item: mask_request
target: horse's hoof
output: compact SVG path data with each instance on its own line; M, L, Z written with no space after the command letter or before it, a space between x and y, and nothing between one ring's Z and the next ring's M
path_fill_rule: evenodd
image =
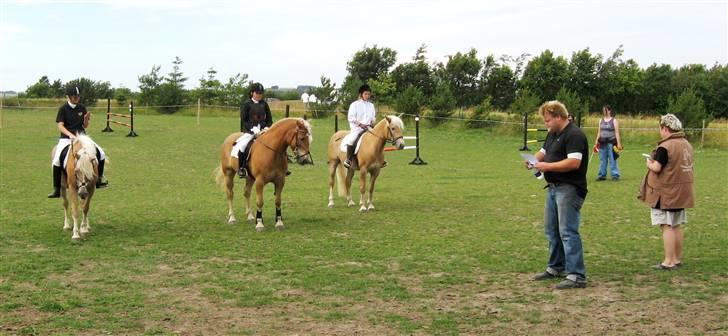
M255 221L255 218L252 214L248 216L247 219L250 223L251 222Z
M65 226L64 225L63 230L70 230L73 228L69 226Z
M334 202L332 201L331 200L328 204L328 208L333 208L334 206Z
M256 225L256 231L259 232L263 232L265 229L265 227L261 225Z
M237 224L237 220L234 218L230 218L227 222L227 224L232 225L233 225Z
M282 222L280 222L275 225L276 230L281 231L282 231L286 228L285 227Z
M349 201L347 206L350 207L354 206L355 204L355 202L353 201Z
M372 205L374 204L370 204L368 207L368 211L374 210L376 208Z
M359 210L361 212L366 212L367 210L367 208L366 207L362 205Z
M72 237L72 241L77 242L81 240L81 237L79 235L75 235L73 236Z

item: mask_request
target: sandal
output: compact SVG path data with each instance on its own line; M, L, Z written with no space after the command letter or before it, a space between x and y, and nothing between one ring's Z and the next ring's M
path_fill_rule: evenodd
M668 266L661 263L656 265L655 265L651 268L658 270L672 270L677 268L679 266Z

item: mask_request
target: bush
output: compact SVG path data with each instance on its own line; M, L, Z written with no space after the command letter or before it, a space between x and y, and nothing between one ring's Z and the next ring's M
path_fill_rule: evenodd
M510 112L523 116L524 115L530 115L535 113L538 109L541 103L539 97L534 94L528 89L523 89L519 91L519 92L515 100L510 108Z
M440 85L437 90L436 93L432 99L430 106L432 111L431 110L431 115L435 118L431 119L434 124L438 124L444 122L446 118L450 117L456 105L455 97L452 92L450 88L446 85Z
M424 100L424 95L422 90L410 84L395 100L394 105L397 112L404 113L410 115L415 115L419 114Z
M687 89L677 97L670 97L668 100L667 113L671 113L677 116L683 124L683 128L701 128L704 119L706 127L713 118L706 110L705 108L703 99L692 89Z
M470 119L466 123L467 128L480 128L488 126L487 122L480 120L484 120L488 118L491 110L493 109L491 97L488 96L478 105L474 108L473 113Z

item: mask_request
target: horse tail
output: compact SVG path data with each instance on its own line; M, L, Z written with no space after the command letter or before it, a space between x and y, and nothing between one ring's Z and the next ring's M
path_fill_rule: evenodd
M346 185L345 187L346 179L346 172L342 162L338 164L336 171L337 169L336 176L336 180L338 195L341 197L346 197Z
M215 175L216 183L218 187L224 190L226 185L225 176L225 175L220 165L213 170L213 174Z

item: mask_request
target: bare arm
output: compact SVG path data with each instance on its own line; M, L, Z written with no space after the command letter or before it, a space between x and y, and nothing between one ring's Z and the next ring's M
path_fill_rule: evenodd
M617 119L613 119L613 122L615 130L615 135L618 149L622 150L623 148L621 143L621 139L620 132L619 123Z
M649 170L655 173L660 173L662 169L662 165L659 161L650 159L649 160L645 160L647 161L646 165Z
M71 139L75 139L75 137L77 136L65 128L64 122L58 122L58 128L60 132L66 135Z

